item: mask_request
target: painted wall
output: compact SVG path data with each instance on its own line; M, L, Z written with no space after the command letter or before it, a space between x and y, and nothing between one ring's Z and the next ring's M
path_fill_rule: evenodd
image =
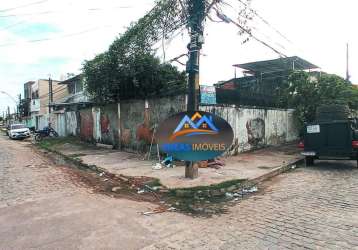
M120 103L120 129L121 147L138 151L147 151L152 140L154 131L158 124L170 116L178 112L185 110L186 107L185 102L185 96L174 96L176 97L144 100L134 100Z
M79 114L80 120L80 136L82 140L88 141L92 141L94 140L93 135L94 127L94 123L93 118L92 109L82 109L84 110L80 110Z
M100 108L99 125L100 139L99 141L104 144L112 145L117 148L118 148L120 143L119 140L119 133L118 126L119 128L118 110L118 106L117 104L114 104L106 106Z
M200 106L201 110L214 113L228 121L232 127L234 132L234 143L230 153L234 154L270 145L278 145L283 143L292 141L298 138L298 131L295 125L293 114L293 110L251 108L237 107L213 106Z
M65 112L65 126L66 136L76 136L80 134L80 130L79 121L78 116L79 118L79 113L77 112Z
M99 142L121 148L125 150L147 151L153 138L154 131L158 124L175 113L186 110L185 96L176 96L178 97L144 100L138 100L124 101L119 104L110 105L99 107L95 107L74 112L68 112L56 116L58 129L61 135L79 135L84 140L94 142ZM201 110L214 113L228 121L233 128L235 137L233 146L229 153L233 154L269 145L275 145L295 140L298 136L298 132L296 128L293 116L293 110L271 109L266 109L247 107L239 107L211 105L200 106Z

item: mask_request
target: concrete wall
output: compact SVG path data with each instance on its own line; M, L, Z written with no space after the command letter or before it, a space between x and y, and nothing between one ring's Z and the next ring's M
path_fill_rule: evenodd
M80 134L79 134L82 140L88 141L92 141L95 139L93 138L94 124L95 124L93 118L92 109L84 109L79 112L80 122Z
M273 109L265 109L237 107L211 106L202 106L199 108L203 111L211 112L225 119L232 126L234 133L234 143L230 152L232 154L236 154L245 151L271 145L276 145L295 140L298 138L298 133L293 116L293 110Z
M79 135L83 140L107 144L127 150L142 151L147 151L152 140L154 131L157 126L168 117L186 109L185 96L176 96L178 97L144 100L138 100L124 101L119 104L115 104L99 107L95 107L74 112L68 112L57 116L58 121L55 126L63 126L58 128L60 135ZM291 141L297 139L298 132L295 126L293 115L293 110L271 109L262 109L246 107L229 107L214 105L209 106L200 106L201 110L214 113L228 121L233 128L235 137L233 146L230 153L233 154L269 145L275 145Z
M146 151L152 140L155 127L157 127L159 123L163 121L170 116L186 109L185 100L185 96L177 96L175 97L145 100L134 100L120 103L120 120L121 142L121 147L139 151Z
M103 107L101 107L100 120L100 129L101 137L100 142L104 143L105 144L114 145L115 147L119 147L119 133L118 126L119 128L118 110L118 106L117 104L113 104Z
M65 112L65 122L66 120L65 126L66 136L75 136L79 135L80 130L79 127L79 121L78 116L79 118L79 113L75 112Z

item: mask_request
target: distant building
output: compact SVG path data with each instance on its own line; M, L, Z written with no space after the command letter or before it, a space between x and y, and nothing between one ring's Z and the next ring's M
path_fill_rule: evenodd
M22 100L23 106L23 112L22 117L25 123L30 127L34 127L37 129L41 129L49 124L49 114L52 110L49 109L50 104L49 91L50 88L49 79L40 79L36 81L30 81L24 84L24 99ZM52 80L52 87L53 103L63 98L68 95L68 91L66 87L59 85L60 81Z
M277 95L290 74L294 71L299 70L311 70L318 69L317 66L301 58L294 56L295 57L281 58L272 60L252 62L251 63L239 64L233 66L243 70L244 77L235 78L215 84L216 91L217 104L232 104L254 106L276 107L277 105L275 96Z
M60 99L58 99L50 105L54 108L54 112L73 111L90 106L92 103L85 88L83 76L84 75L80 74L58 83L63 88L67 88L67 92L68 94Z

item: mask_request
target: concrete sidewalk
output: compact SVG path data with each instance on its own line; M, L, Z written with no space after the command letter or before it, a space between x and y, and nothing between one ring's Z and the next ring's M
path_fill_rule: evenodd
M160 170L153 170L152 167L157 162L143 160L143 156L136 154L113 150L100 148L87 144L78 142L74 143L64 142L51 144L50 149L68 157L79 159L86 165L95 165L97 167L113 174L134 177L143 176L156 178L160 180L161 184L170 189L179 188L186 188L200 186L207 186L233 180L243 179L251 181L260 180L265 177L276 174L291 165L303 158L299 154L300 150L298 149L296 144L288 144L280 146L266 148L240 154L236 156L222 158L226 165L218 169L210 168L199 168L199 178L192 180L184 178L185 166L177 166L174 168L164 168Z

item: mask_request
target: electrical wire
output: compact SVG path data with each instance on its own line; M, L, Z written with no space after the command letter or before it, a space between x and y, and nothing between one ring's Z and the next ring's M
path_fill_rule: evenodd
M26 20L22 20L22 21L17 22L4 27L0 28L0 31L9 29L24 23L26 23Z
M34 5L42 4L43 3L48 2L48 0L42 0L40 1L34 2L18 6L10 8L4 9L0 9L0 12L5 12L14 10L27 7Z
M52 95L64 92L67 90L68 90L67 85L63 87L61 87L52 92ZM38 99L41 99L49 96L49 93L45 93L47 94L44 94L38 97Z
M19 17L28 16L32 16L36 15L36 16L52 14L64 13L68 13L70 11L66 10L60 10L62 11L54 10L50 10L46 11L36 12L28 13L12 14L4 15L0 15L0 18ZM116 6L118 7L104 8L90 8L78 10L76 10L76 12L81 11L95 12L96 11L105 11L117 9L127 9L134 8L137 6Z
M227 23L231 23L235 25L241 30L247 34L258 42L262 44L266 47L270 49L276 53L281 57L286 57L288 56L273 47L266 42L252 34L252 32L235 21L229 17L222 13L216 8L213 9L216 11L217 17L221 19L225 22Z
M256 16L263 22L272 29L283 38L287 41L292 44L292 41L289 39L281 32L277 29L271 24L255 10L246 3L241 0L236 0L245 6L247 8Z
M36 43L40 42L56 40L66 38L80 35L92 32L106 27L111 27L114 25L105 25L107 26L97 27L93 28L77 32L63 35L62 36L45 38L40 39L36 39L30 40L25 41L25 43ZM14 43L10 43L0 44L0 47L5 47L18 45L22 43L23 42L12 42Z

